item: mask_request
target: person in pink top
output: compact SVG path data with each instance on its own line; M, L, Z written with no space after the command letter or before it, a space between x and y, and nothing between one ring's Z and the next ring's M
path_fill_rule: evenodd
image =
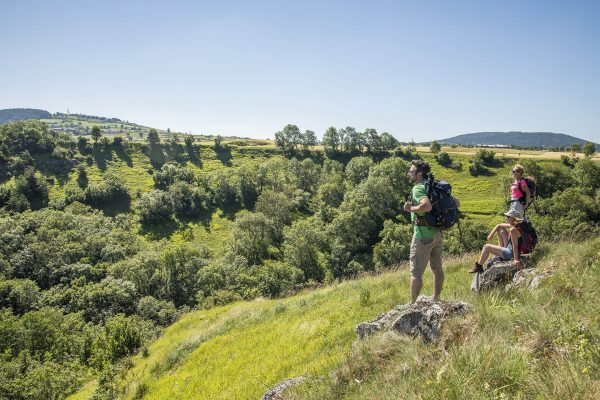
M532 200L531 193L524 178L523 179L524 167L518 164L512 168L512 172L514 179L511 185L511 189L510 210L514 210L522 215L529 206Z

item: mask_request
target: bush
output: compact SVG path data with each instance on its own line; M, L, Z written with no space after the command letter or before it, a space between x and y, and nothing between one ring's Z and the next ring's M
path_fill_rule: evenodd
M479 159L473 159L469 167L469 171L470 175L475 176L477 176L481 174L486 172L487 170L484 166L483 162Z
M302 271L279 261L267 260L262 265L254 267L251 274L256 278L261 295L268 297L278 297L290 294L294 289L298 285L304 281L304 277Z
M191 217L199 215L203 211L207 209L208 199L207 193L202 189L198 187L182 181L178 181L169 187L169 194L171 198L174 213L179 217Z
M145 296L138 301L136 314L146 320L152 320L157 324L163 326L167 326L173 323L177 319L178 315L177 310L172 301L162 301L150 296Z
M436 161L441 165L445 167L449 167L452 163L452 159L448 153L444 152L440 152L435 155L435 157Z
M14 280L0 281L0 308L5 307L11 309L14 314L21 315L35 308L40 297L39 288L36 283L28 279L18 279Z
M143 194L137 203L137 209L142 223L152 225L161 223L171 219L173 212L173 206L170 194L167 192L160 190L153 190Z
M381 241L374 246L374 260L376 267L381 268L392 266L409 259L410 247L413 235L413 226L409 224L399 224L392 220L385 220L384 227L380 234Z

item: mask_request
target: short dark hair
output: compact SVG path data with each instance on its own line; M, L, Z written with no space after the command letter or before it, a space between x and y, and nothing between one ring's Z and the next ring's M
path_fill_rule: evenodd
M426 161L420 160L411 160L411 165L415 166L416 170L416 174L417 173L421 172L423 176L427 175L431 170L429 165Z

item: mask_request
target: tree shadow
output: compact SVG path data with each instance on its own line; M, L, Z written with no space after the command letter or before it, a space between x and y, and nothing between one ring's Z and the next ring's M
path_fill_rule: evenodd
M123 145L119 143L120 144L113 144L113 148L118 158L125 162L130 169L133 165L132 160L128 153L126 151Z
M82 189L84 189L88 186L89 182L89 180L86 173L79 173L78 175L77 182L78 186Z
M160 224L153 225L143 224L140 229L140 234L147 236L152 240L168 239L176 232L181 228L181 224L173 219L172 218L167 221Z
M222 216L230 220L235 220L235 215L244 208L239 204L237 203L232 203L234 204L229 204L221 206L220 208L222 212Z
M187 227L188 224L193 223L199 223L210 233L210 223L212 220L212 216L215 210L213 207L209 209L205 209L195 215L185 215L177 216L178 220Z
M231 160L232 159L231 148L228 146L224 145L224 146L215 147L214 150L216 154L216 158L224 165L226 166L230 166L232 165Z
M111 202L113 203L103 205L98 207L106 216L114 217L119 214L131 212L131 199L127 198L119 201Z
M107 167L106 160L112 160L112 152L110 147L106 146L106 147L96 142L93 147L93 156L97 166L101 171L105 171Z
M188 160L194 165L200 168L202 167L202 162L199 156L199 152L194 148L193 144L189 145L186 145L186 149L188 156Z
M157 169L161 168L164 163L166 162L166 158L161 145L160 144L150 145L150 150L148 155L150 160L150 162L153 167L153 168Z

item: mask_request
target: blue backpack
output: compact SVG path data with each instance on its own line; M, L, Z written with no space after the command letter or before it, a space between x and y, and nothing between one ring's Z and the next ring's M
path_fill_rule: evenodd
M422 218L427 225L434 228L442 230L448 229L458 222L460 213L458 208L457 201L451 193L452 186L444 180L435 180L433 174L429 173L425 185L426 193L432 205L432 210L424 215Z

